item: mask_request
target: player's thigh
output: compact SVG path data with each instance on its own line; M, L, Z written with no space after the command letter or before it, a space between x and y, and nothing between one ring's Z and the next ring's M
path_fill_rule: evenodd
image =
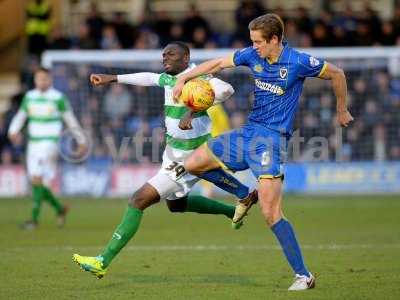
M210 152L206 144L204 144L198 148L190 155L185 159L184 163L184 167L186 171L193 174L197 174L220 167L220 165L218 162Z
M285 138L281 138L280 134L273 131L263 129L261 130L255 130L251 137L246 142L247 151L246 154L246 160L252 172L257 179L265 178L270 179L279 178L283 178L282 165L285 159L287 143Z
M234 171L238 171L247 169L248 165L245 159L245 128L242 127L238 129L232 130L221 135L208 141L207 145L209 154L218 164L220 167Z

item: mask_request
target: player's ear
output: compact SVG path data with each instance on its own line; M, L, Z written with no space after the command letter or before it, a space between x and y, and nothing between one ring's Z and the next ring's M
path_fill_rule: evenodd
M190 56L188 54L184 54L183 59L184 63L189 63L190 59Z

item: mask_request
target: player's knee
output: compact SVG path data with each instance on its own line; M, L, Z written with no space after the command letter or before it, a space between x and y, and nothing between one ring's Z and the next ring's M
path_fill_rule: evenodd
M40 176L33 176L32 175L31 180L32 185L42 185L43 183L42 177Z
M160 201L160 196L155 188L151 186L151 185L147 183L134 193L130 198L128 202L128 204L132 207L137 208L141 210L143 210L152 205Z
M269 227L270 226L271 226L281 219L282 215L280 206L279 202L274 199L273 199L272 195L259 195L261 199L260 204L262 213Z
M173 213L182 213L186 211L187 205L187 197L175 200L167 200L166 202L169 210Z
M139 193L135 193L129 198L129 202L128 200L130 206L142 210L146 209L148 207L153 204L153 201L152 201L143 195L142 195Z

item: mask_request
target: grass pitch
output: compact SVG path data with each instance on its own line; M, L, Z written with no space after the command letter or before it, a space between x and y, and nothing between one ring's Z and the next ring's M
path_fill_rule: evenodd
M43 207L40 228L32 232L19 230L17 225L29 216L31 202L27 199L0 199L0 299L227 299L400 299L400 196L369 196L311 197L288 196L285 200L286 215L294 225L308 266L317 277L317 289L303 292L286 292L292 281L292 274L274 237L265 224L257 207L253 208L245 226L238 231L231 230L229 219L223 216L191 214L170 214L163 202L145 211L141 227L136 236L113 262L104 278L99 281L88 273L81 272L71 259L73 253L84 255L97 255L108 240L119 221L126 206L126 200L92 200L82 199L68 200L71 210L66 228L56 229L53 213L48 206Z

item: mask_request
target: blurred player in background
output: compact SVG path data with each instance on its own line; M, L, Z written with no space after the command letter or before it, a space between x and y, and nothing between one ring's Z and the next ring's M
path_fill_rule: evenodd
M90 80L96 86L108 84L114 82L143 86L154 86L165 87L165 103L166 147L163 156L163 161L160 171L145 184L135 192L129 200L128 206L121 222L115 231L111 239L101 254L96 257L82 256L74 253L73 259L83 270L88 271L100 279L105 275L107 268L115 257L136 233L140 225L144 210L164 198L171 212L194 212L204 214L223 214L231 220L234 216L235 207L202 196L188 195L194 184L198 182L200 178L187 173L183 166L183 160L197 148L210 138L210 120L206 112L192 113L185 105L174 103L172 96L172 89L175 84L177 75L187 72L195 66L189 66L190 58L190 50L183 42L170 42L163 51L163 59L164 73L160 74L147 72L119 75L92 74ZM219 183L219 187L235 195L240 199L253 203L257 201L257 196L256 192L249 193L249 189L230 175L219 169L224 180ZM231 85L216 78L209 78L210 83L214 90L216 103L224 101L230 97L234 91ZM203 178L216 175L213 173L205 174ZM239 228L243 223L237 223L235 229Z
M265 219L278 240L288 261L296 276L289 290L305 290L315 287L315 279L305 266L300 248L292 226L284 217L282 210L282 185L283 175L281 167L290 137L292 133L293 122L305 79L309 77L317 77L331 81L337 100L337 119L340 126L347 126L353 119L346 106L347 88L345 75L341 69L327 62L321 61L307 54L299 52L282 42L284 26L280 16L273 14L266 14L251 21L249 25L250 36L253 46L236 51L233 55L204 62L192 70L180 76L174 88L174 98L178 99L185 82L196 77L217 72L223 69L238 66L246 66L251 69L254 78L255 90L254 88L255 101L247 124L211 140L205 145L199 148L185 160L185 167L189 173L200 176L204 172L223 166L234 171L250 169L259 182L259 193L261 209ZM250 207L241 202L236 209L234 222L240 221Z
M51 190L51 183L55 176L58 156L58 143L62 134L63 124L63 120L67 125L69 130L77 136L81 136L80 143L80 152L84 151L86 146L84 142L81 128L72 111L69 105L68 99L59 91L53 88L51 77L47 69L41 68L34 73L34 79L35 89L28 91L25 95L18 111L12 120L8 133L9 138L14 144L21 139L20 132L27 120L27 128L28 140L26 160L28 176L31 184L33 205L31 218L20 226L25 229L35 229L38 225L39 216L43 199L52 206L56 213L58 226L63 227L67 211L67 207L60 202Z

